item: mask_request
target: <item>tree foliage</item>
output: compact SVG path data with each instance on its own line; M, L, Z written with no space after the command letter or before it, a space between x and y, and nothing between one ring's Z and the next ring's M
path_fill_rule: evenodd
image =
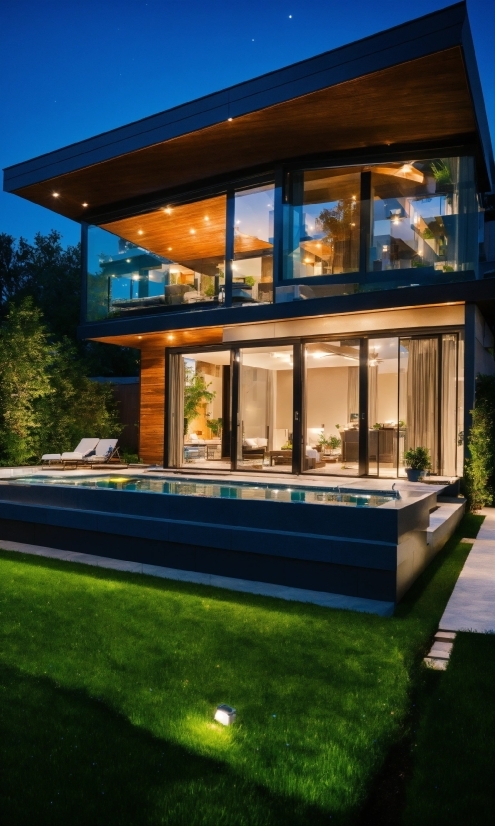
M28 298L18 307L13 306L0 330L0 461L4 464L23 464L33 456L40 426L38 415L38 402L46 399L54 392L50 380L50 373L54 360L54 354L49 350L45 328L41 322L41 312L33 306L32 299Z
M465 478L466 490L471 510L475 511L485 506L494 504L495 500L495 376L485 375L478 375L476 383L476 392L475 407L472 412L472 425L468 440L469 457L466 461L465 468Z
M41 313L29 295L17 305L11 305L0 327L0 465L16 465L36 461L45 452L72 450L81 438L94 435L102 438L116 435L120 430L111 388L92 382L83 375L76 350L66 338L59 341L54 341L43 321Z
M81 291L81 278L80 274L81 256L80 244L63 249L60 233L54 230L45 236L38 232L31 244L21 237L18 242L12 235L0 232L0 319L4 317L13 303L18 304L29 295L43 314L44 321L52 337L59 341L68 338L82 360L81 369L85 375L102 376L123 376L136 375L139 367L139 352L133 349L106 345L96 342L82 341L77 338L77 329L80 317Z

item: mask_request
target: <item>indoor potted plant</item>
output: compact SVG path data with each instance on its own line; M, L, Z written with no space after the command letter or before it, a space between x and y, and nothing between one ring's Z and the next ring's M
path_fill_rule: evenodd
M415 482L419 481L425 474L425 472L431 469L431 462L429 449L421 446L420 447L408 449L405 453L404 456L406 466L405 468L408 480Z

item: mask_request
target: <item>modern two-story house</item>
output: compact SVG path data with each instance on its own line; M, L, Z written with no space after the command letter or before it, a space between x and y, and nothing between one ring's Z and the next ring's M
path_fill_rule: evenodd
M4 189L81 223L83 256L81 337L141 350L140 399L140 458L171 468L245 470L294 474L395 477L404 475L404 452L410 447L428 447L435 475L461 476L477 373L494 373L495 276L493 222L484 222L494 183L493 156L465 4L460 3L417 20L5 170Z

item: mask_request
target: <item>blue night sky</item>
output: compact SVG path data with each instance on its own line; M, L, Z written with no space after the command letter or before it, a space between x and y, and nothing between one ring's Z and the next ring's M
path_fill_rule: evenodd
M2 126L0 133L0 167L4 168L256 76L327 51L444 7L442 0L418 0L410 6L393 0L358 0L294 3L289 0L250 0L244 4L214 0L89 0L77 3L73 0L6 0L1 4L0 95ZM54 228L62 232L64 245L79 241L79 225L16 197L0 192L0 231L32 240L37 230L45 233ZM468 0L468 10L492 138L495 138L495 62L493 52L493 35L495 31L495 5L484 0Z

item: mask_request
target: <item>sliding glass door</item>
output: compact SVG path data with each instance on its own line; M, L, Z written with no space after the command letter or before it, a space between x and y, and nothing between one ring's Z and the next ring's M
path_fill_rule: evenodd
M369 339L368 351L368 474L372 476L396 477L403 462L405 435L405 423L399 414L399 339L395 337Z
M399 338L395 337L370 339L368 357L368 474L383 477L405 476L404 452L410 448L425 447L430 453L432 474L455 475L456 471L458 404L457 349L457 334L450 333L440 336Z
M239 393L237 431L237 468L292 473L293 466L293 345L274 345L272 346L243 348L239 352Z
M177 468L184 467L230 469L230 350L211 352L179 353L171 356L169 364L168 392L169 398L168 435L168 466Z
M463 416L458 333L448 333L425 336L393 336L272 344L171 354L168 365L169 414L167 418L168 466L245 470L282 473L355 476L364 475L389 478L405 475L405 451L410 448L425 447L430 453L433 474L456 476L462 463L462 426Z
M359 476L359 438L360 408L359 385L360 343L357 339L336 341L319 341L305 345L305 397L303 469L307 472Z

